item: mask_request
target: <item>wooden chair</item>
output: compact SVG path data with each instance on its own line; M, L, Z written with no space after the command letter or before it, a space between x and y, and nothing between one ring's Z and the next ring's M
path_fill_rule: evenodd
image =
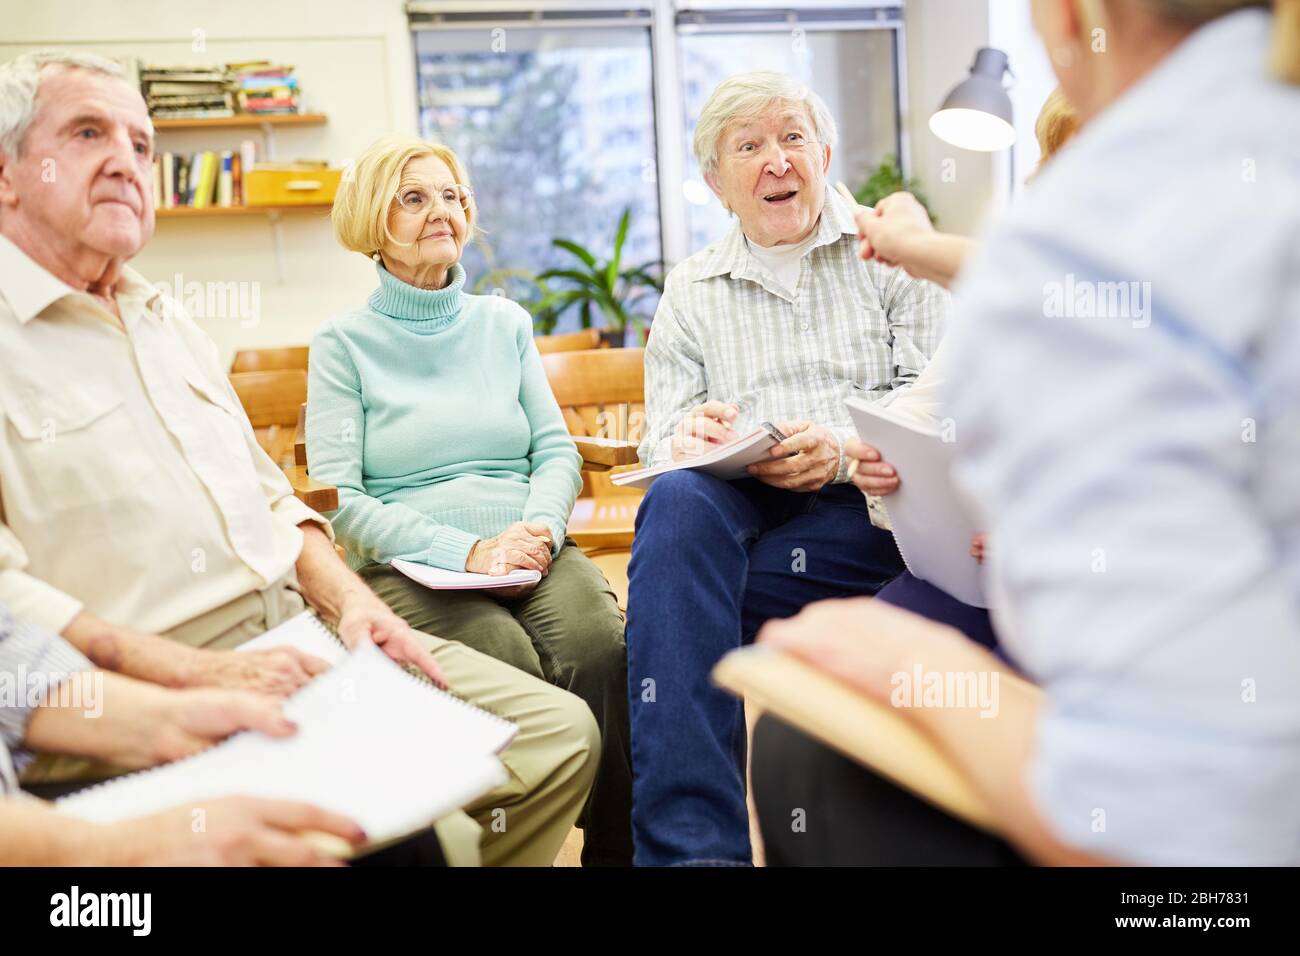
M543 354L542 359L553 391L584 461L584 486L569 522L568 533L604 572L623 610L627 601L627 566L630 555L635 519L643 491L613 485L607 476L612 469L637 466L636 450L644 409L644 351L640 349L602 349Z
M542 354L549 381L583 460L584 490L569 521L568 532L605 573L622 609L626 610L627 570L636 511L643 493L636 489L624 489L610 484L605 474L612 469L637 465L636 442L626 438L639 427L643 408L643 349L595 349ZM302 479L309 481L306 443L305 402L295 406L296 430L293 441L293 467L300 471ZM337 506L337 489L330 488L335 497L331 509Z
M572 333L535 337L534 341L540 353L547 354L559 352L604 348L599 329L583 329Z
M230 375L231 382L252 425L259 444L284 471L298 498L316 511L329 511L338 508L337 488L311 480L304 465L296 461L296 431L299 421L299 412L306 400L307 374L304 369L279 369L281 370L236 372Z
M231 368L231 373L252 372L261 372L283 370L308 370L308 346L287 347L252 350L240 350L234 357Z

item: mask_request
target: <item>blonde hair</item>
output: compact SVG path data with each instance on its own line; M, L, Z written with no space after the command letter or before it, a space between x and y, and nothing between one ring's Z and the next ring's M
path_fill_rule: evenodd
M758 115L773 104L788 103L803 106L813 123L816 140L822 145L834 147L837 137L836 125L824 101L806 86L788 75L774 72L758 71L734 75L723 81L710 96L699 115L693 138L693 152L702 172L706 174L717 172L718 164L718 145L727 129L737 120Z
M1300 85L1300 0L1270 0L1274 13L1270 66L1272 73L1283 82ZM1269 0L1140 0L1150 11L1163 19L1199 25L1222 15L1251 7L1269 7Z
M372 257L386 246L397 242L390 232L388 224L390 209L407 163L413 159L432 156L446 163L457 183L470 186L467 171L451 148L409 136L391 135L381 138L368 146L349 168L343 177L334 201L331 218L336 239L344 248ZM476 215L476 206L472 194L465 210L468 240L473 234Z
M1065 97L1059 85L1047 98L1036 120L1034 130L1040 149L1040 167L1052 156L1078 131L1080 124L1078 115Z

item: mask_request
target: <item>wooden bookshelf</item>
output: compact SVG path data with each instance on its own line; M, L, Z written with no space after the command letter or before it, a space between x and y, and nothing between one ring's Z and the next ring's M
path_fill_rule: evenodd
M183 219L190 218L221 217L261 215L300 212L327 212L332 208L332 204L322 203L304 204L257 206L234 206L226 207L218 206L196 207L182 206L155 209L156 219L173 218Z
M238 113L230 117L217 117L182 119L157 118L152 121L156 131L171 130L199 130L221 128L253 128L271 126L309 126L324 125L327 121L327 115L318 113L288 114L269 114L263 115Z

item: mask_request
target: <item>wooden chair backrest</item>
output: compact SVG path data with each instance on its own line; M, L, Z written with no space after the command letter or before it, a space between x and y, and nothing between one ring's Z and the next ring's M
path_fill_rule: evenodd
M551 353L541 355L551 388L562 411L571 434L640 441L644 410L644 350L639 348L613 348ZM606 474L584 474L584 495L641 494L638 489L623 489L610 483Z
M283 466L294 465L294 441L300 406L306 401L307 387L307 372L301 368L266 371L236 372L230 375L231 382L253 427L259 443L276 463Z
M273 348L253 350L242 350L236 353L231 366L231 373L285 370L308 370L308 346L296 346L292 347Z
M534 341L539 352L543 354L602 348L602 344L599 329L583 329L576 332L534 337Z

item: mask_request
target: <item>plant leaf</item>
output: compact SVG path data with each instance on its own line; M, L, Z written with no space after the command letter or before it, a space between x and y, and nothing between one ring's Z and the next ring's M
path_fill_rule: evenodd
M577 270L561 269L551 269L537 274L537 279L544 280L563 278L597 290L603 287L601 283L591 275Z
M625 208L620 218L615 237L613 254L606 268L606 282L611 291L614 289L619 272L619 268L622 250L626 239L630 221L630 208Z
M557 247L568 251L577 257L590 268L594 270L598 270L597 261L594 255L586 249L578 244L570 240L557 238L552 240L552 244Z

